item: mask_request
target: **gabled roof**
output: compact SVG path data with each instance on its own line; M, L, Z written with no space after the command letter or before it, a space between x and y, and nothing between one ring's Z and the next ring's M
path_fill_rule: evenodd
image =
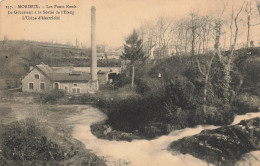
M36 69L37 67L39 69L47 75L50 73L54 72L53 71L48 65L44 65L40 64L41 65L36 65Z
M79 71L73 71L73 68L71 67L48 67L50 66L43 64L39 64L41 65L36 65L35 69L36 68L42 72L46 77L52 81L65 82L76 82L78 81L82 82L86 82L90 80L91 78L91 77L90 73Z
M50 67L47 65L43 63L40 64L35 66L32 70L35 69L39 70L42 74L43 74L51 81L55 82L55 81L59 82L63 81L64 82L75 82L79 81L84 82L89 82L87 81L91 80L90 67L69 67L71 66L65 67ZM121 68L119 67L98 67L98 71L97 74L104 74L113 72L116 73L120 73Z
M50 73L50 76L49 76L52 81L66 82L81 81L86 82L84 81L89 81L91 79L91 75L88 73L75 74L65 73Z

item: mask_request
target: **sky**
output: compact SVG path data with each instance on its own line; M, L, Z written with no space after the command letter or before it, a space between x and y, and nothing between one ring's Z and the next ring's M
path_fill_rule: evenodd
M154 20L160 16L165 15L177 19L179 19L187 15L192 10L196 10L203 14L208 13L213 13L219 10L223 7L223 0L94 0L15 0L3 0L0 3L1 7L0 16L0 36L2 40L5 35L10 40L29 40L50 42L61 43L65 44L69 42L75 44L76 40L87 47L90 47L91 29L90 31L91 21L90 10L93 5L96 7L96 34L98 44L106 44L110 46L118 46L122 45L126 37L132 32L133 28L138 28L143 22ZM69 14L60 16L61 20L21 20L24 15L14 14L8 14L8 10L6 6L17 7L12 10L29 11L35 9L18 9L17 5L40 5L41 10L48 10L59 11L62 9L47 9L46 5L52 6L55 5L75 5L78 7L74 9L74 15ZM243 0L229 0L235 5L241 3Z

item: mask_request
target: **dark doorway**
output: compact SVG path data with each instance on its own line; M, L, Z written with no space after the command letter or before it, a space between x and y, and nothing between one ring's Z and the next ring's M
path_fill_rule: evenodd
M58 83L54 83L54 89L59 89L59 84Z

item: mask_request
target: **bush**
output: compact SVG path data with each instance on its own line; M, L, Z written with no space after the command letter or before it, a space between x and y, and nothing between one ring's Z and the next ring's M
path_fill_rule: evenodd
M115 128L119 130L121 130L129 132L139 129L144 124L148 122L149 121L163 121L165 116L162 112L163 111L164 95L163 93L153 93L155 94L151 94L148 96L138 96L134 95L124 99L117 98L105 99L100 99L97 103L98 108L103 108L107 110L107 114L109 118L108 122Z
M237 96L236 97L232 104L233 106L233 111L238 114L244 114L250 112L256 112L260 111L260 97L248 94L249 93L245 93Z
M144 122L143 121L145 117L145 110L142 109L141 99L139 98L131 98L124 100L119 100L117 101L115 100L107 102L110 104L105 104L108 106L109 112L108 111L109 122L112 126L120 130L131 132L132 131L138 129L139 125Z
M161 80L157 78L152 78L146 77L148 78L144 78L136 81L136 89L135 87L136 92L142 95L148 95L152 93L160 92L161 91L165 91L165 89L164 85L163 80Z
M130 77L123 73L124 74L121 74L117 77L116 77L112 83L115 87L120 88L126 85L131 83L131 77Z
M65 96L65 92L62 90L55 90L55 89L51 91L46 93L39 94L40 96L39 98L40 102L45 103L52 103L52 104L57 102L57 100L63 98Z
M42 131L38 125L36 120L32 119L26 119L26 120L13 123L13 124L6 126L4 132L2 136L2 148L3 156L7 159L25 163L27 162L31 163L35 163L35 165L42 164L44 165L49 162L53 162L60 161L64 159L64 150L55 143L48 139L43 135Z
M199 103L200 97L193 84L187 80L184 79L181 81L177 78L174 82L167 86L165 92L159 91L153 91L144 95L135 97L133 96L125 99L115 98L113 100L107 99L108 100L101 99L96 103L99 108L107 109L108 123L114 128L121 131L131 132L135 130L141 131L145 136L150 137L167 133L170 125L170 129L179 129L202 124L225 125L231 123L233 120L234 115L230 111L229 107L213 107L207 106L207 112L204 112L200 102Z
M192 119L194 125L204 124L211 125L226 125L232 123L234 118L234 113L229 109L231 108L218 108L210 106L207 106L206 110L208 111L204 112L202 107L203 106L199 107L194 111Z
M97 101L97 96L96 98L95 94L82 94L84 95L74 96L69 96L66 98L69 104L85 104L92 103L96 101Z
M175 107L173 111L171 112L170 121L169 121L171 125L174 129L181 129L187 127L192 126L192 120L189 120L194 117L189 114L193 111L184 110L179 107Z
M236 56L234 60L235 67L236 67L239 72L242 76L243 80L243 83L241 87L241 91L244 93L249 93L255 95L260 96L260 90L259 86L260 78L259 74L260 66L260 48L247 48L245 49L241 49L236 51Z
M175 81L166 87L166 93L168 100L170 100L172 103L174 105L181 108L186 109L195 109L197 106L199 102L199 97L195 87L190 81L185 80L181 81L177 78Z

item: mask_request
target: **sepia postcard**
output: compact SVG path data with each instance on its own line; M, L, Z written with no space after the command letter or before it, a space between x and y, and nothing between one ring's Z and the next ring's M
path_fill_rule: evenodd
M148 166L260 166L260 0L0 0L0 166Z

